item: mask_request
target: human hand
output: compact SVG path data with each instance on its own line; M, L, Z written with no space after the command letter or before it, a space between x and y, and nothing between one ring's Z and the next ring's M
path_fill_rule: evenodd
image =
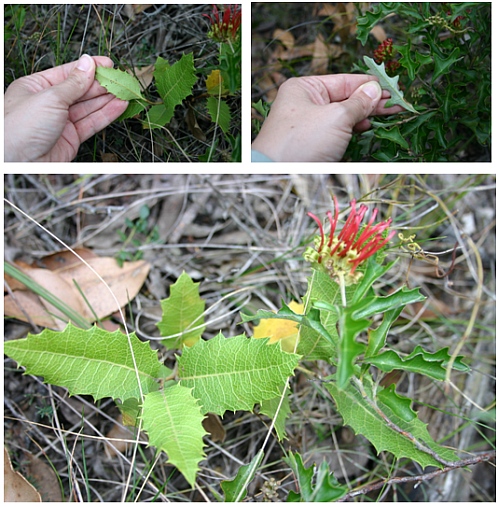
M291 78L280 87L269 114L251 147L275 161L287 161L292 162L341 161L354 131L363 132L370 128L369 115L393 114L404 110L400 106L384 107L390 96L389 92L383 91L375 77L367 75L349 74L331 75Z
M76 157L80 144L105 127L121 115L127 107L128 103L118 99L104 88L94 79L96 66L113 67L113 61L107 57L84 55L77 61L17 79L8 88L4 96L5 106L4 111L5 161L36 161L69 162Z

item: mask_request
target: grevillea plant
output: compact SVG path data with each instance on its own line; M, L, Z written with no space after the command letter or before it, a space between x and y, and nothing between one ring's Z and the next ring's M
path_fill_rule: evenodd
M369 72L379 78L383 87L390 91L393 99L398 94L412 104L411 114L400 114L372 120L373 129L363 134L354 136L346 156L346 160L411 161L489 161L491 138L491 2L382 2L371 5L368 10L357 17L357 38L364 47L364 64L354 65L355 69ZM395 35L385 40L373 50L372 28L384 25L384 20L390 17L392 25L388 25L387 30L394 30ZM394 86L385 87L382 82L387 75Z
M300 362L321 360L330 364L332 374L322 380L344 422L370 441L378 452L388 451L396 457L414 460L423 468L453 466L459 460L454 451L435 443L412 406L412 400L398 393L395 385L381 385L381 376L396 369L426 376L437 381L446 381L452 369L462 372L469 371L461 356L453 357L447 349L427 350L418 344L409 354L403 355L392 348L386 337L405 306L425 299L418 288L409 289L404 286L388 295L378 295L374 287L394 266L395 262L384 263L385 251L394 235L390 219L376 223L378 211L374 208L367 223L363 224L368 207L353 200L345 223L341 228L339 203L334 198L334 213L328 212L326 224L314 214L308 214L318 224L319 234L303 254L311 270L302 306L283 303L279 312L260 310L254 315L241 314L244 322L271 319L285 319L297 325L297 336L285 349L280 342L241 335L226 338L221 333L209 340L203 340L205 303L200 297L198 286L184 272L171 288L169 297L161 302L162 317L158 325L164 348L178 351L176 368L169 370L158 358L158 353L133 333L109 332L97 327L83 330L70 323L61 333L46 329L41 333L5 343L5 353L25 367L26 373L43 376L45 382L66 387L71 395L90 394L96 400L113 397L122 413L124 422L146 432L151 445L166 453L168 462L177 467L192 487L195 483L203 453L205 432L202 422L208 413L223 415L228 411L251 411L259 404L261 413L273 419L268 437L274 428L280 441L286 438L286 421L290 414L289 383ZM347 496L349 487L339 484L324 462L314 474L313 468L305 468L300 454L290 454L284 458L297 478L298 491L289 493L289 500L331 501ZM261 448L249 464L241 467L236 477L221 484L226 500L241 501L263 457Z
M130 73L117 69L98 67L96 71L96 79L111 93L123 100L129 101L129 106L117 121L124 120L133 117L139 117L145 129L158 129L167 125L173 117L175 108L183 103L187 98L192 96L192 100L203 100L205 109L212 122L216 124L227 138L233 148L233 161L240 158L239 135L235 137L230 135L232 116L226 97L236 95L241 89L241 6L229 5L225 7L223 17L219 16L218 8L214 4L212 17L206 15L211 23L207 34L211 43L218 45L218 65L196 70L193 52L184 54L179 60L171 64L168 59L158 56L153 74L156 91L160 98L146 95L147 90L142 90L141 83ZM194 94L194 88L200 73L204 73L204 91ZM192 105L188 105L186 115L188 119L194 115ZM201 157L205 160L210 160L210 152ZM188 122L197 125L196 117Z

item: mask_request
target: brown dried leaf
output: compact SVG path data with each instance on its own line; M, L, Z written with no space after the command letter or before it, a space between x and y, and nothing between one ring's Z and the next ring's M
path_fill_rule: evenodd
M132 69L134 70L128 69L125 70L131 75L134 76L138 79L141 84L142 88L144 89L148 88L151 83L152 83L154 70L155 69L154 64L141 68L135 67Z
M66 268L81 263L81 262L71 251L63 250L51 254L44 257L38 261L36 266L34 265L31 267L36 267L48 269L54 271ZM93 251L87 248L75 248L74 250L79 256L85 260L98 257Z
M19 473L13 470L9 455L6 449L4 447L4 502L41 502L42 500L40 495L32 485Z

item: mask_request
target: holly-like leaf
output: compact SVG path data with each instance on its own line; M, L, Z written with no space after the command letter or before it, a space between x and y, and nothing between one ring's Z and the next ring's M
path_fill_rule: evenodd
M330 470L327 462L323 461L319 467L312 466L306 469L304 465L300 453L293 454L290 450L288 457L283 459L289 465L293 472L299 487L299 492L297 493L290 491L287 500L289 502L332 502L340 498L346 494L348 490L347 486L341 485Z
M405 358L401 358L397 353L392 350L388 350L376 356L365 359L366 363L371 364L383 371L388 373L396 369L403 370L426 375L437 380L444 381L446 377L446 368L451 358L446 347L434 353L430 353L423 350L421 346L417 346L413 352ZM454 361L453 368L459 371L465 372L469 371L469 367L462 362L463 356L460 356Z
M443 464L428 453L416 448L412 440L389 425L384 419L353 385L348 384L345 389L340 389L336 382L328 382L325 386L334 399L345 424L351 426L356 434L362 434L374 445L378 453L387 450L399 458L409 458L419 463L422 467L431 466L443 467ZM430 436L425 425L416 415L412 416L408 409L408 402L401 397L397 398L393 396L389 405L384 403L391 395L388 390L378 406L388 419L404 432L411 435L442 459L454 462L457 458L454 452L435 443ZM398 407L398 411L394 412L394 407Z
M45 382L67 388L71 395L91 395L97 400L106 397L124 400L131 398L140 399L139 378L143 394L158 390L157 379L163 378L165 371L163 365L158 361L157 353L151 349L148 343L140 341L133 332L130 336L137 372L136 372L127 336L119 331L111 333L95 326L85 331L70 324L62 331L58 332L47 329L37 335L28 334L26 339L9 341L4 344L4 352L18 363L26 368L26 373L44 377Z
M168 456L168 462L175 466L184 476L191 486L194 486L199 462L204 458L203 445L203 438L207 433L204 429L202 423L204 417L201 412L200 406L192 394L191 389L176 384L165 388L165 390L149 393L144 400L142 416L145 431L148 433L150 445L166 452Z
M205 81L206 88L209 95L213 95L217 97L225 95L230 91L224 86L223 78L221 72L217 69L213 69L207 77Z
M377 77L382 88L389 91L391 95L391 99L388 100L385 107L390 107L395 105L399 105L412 113L419 114L410 103L405 100L403 94L399 88L398 82L399 76L390 77L386 74L384 61L380 64L378 64L371 58L364 56L363 58L365 63L368 67L368 73Z
M192 88L197 80L194 66L193 53L182 55L182 58L171 66L168 61L160 57L157 58L154 74L156 86L165 106L167 112L162 119L166 119L165 123L168 123L172 117L176 106L182 103L185 98L192 94Z
M287 378L292 375L300 356L283 352L279 344L268 345L266 340L257 340L240 335L232 338L225 338L221 333L208 341L200 341L190 348L184 347L182 355L178 361L178 373L182 385L194 389L193 393L203 407L204 413L211 412L221 415L228 410L252 410L255 404L280 396Z
M120 99L128 101L133 100L144 100L141 91L141 87L139 81L133 76L126 72L116 69L104 67L97 67L96 70L95 77L101 85L105 87L108 91Z
M162 313L162 320L156 324L165 339L161 342L169 349L179 349L183 343L190 346L197 342L200 338L205 329L203 313L205 309L205 301L200 298L198 288L200 283L194 283L184 271L176 282L170 288L170 297L161 301Z
M212 122L216 123L221 129L225 134L229 131L231 116L230 110L228 105L225 101L215 97L209 97L207 100L207 108L211 118Z
M130 101L126 110L118 117L116 121L121 121L126 119L131 118L137 115L147 108L147 104L145 101L137 100Z

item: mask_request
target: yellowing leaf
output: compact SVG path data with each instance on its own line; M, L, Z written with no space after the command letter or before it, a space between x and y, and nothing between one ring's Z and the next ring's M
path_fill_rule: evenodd
M207 92L211 95L224 95L228 93L228 90L224 88L223 77L218 69L213 69L206 79L205 84L206 84Z
M270 338L268 343L271 344L281 340L282 350L293 353L298 335L297 324L294 322L288 320L268 319L261 319L260 323L254 329L254 338ZM294 312L299 313L303 312L304 305L293 301L288 305Z

